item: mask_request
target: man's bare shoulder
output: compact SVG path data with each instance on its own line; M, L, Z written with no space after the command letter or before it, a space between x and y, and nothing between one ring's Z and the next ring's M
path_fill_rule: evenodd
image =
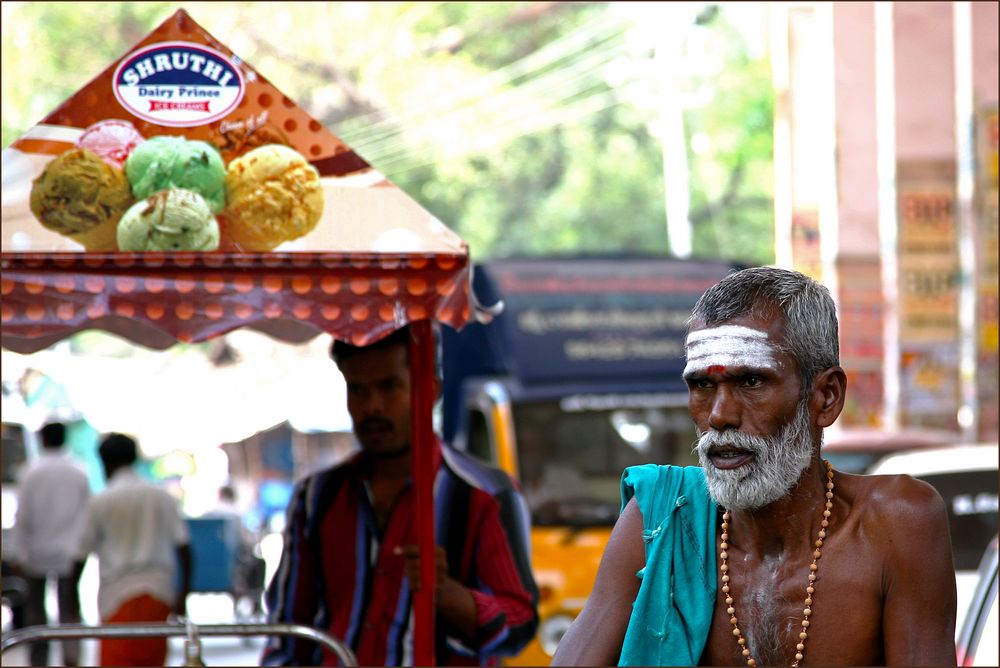
M906 527L910 531L917 527L932 527L947 521L945 502L935 488L929 484L905 474L880 475L861 475L841 473L837 477L837 484L854 511L860 511L864 522Z

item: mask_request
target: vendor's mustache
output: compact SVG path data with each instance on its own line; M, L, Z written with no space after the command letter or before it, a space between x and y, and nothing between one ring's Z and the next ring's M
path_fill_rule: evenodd
M390 421L384 418L376 417L369 417L362 420L357 426L358 431L365 431L372 428L394 430L394 424Z

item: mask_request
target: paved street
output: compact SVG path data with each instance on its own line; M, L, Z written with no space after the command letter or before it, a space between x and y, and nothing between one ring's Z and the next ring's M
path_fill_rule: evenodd
M202 639L202 659L207 666L258 666L261 650L265 639L261 637L245 638L211 637ZM189 599L189 612L193 622L204 624L223 624L236 622L231 601L228 596L219 594L193 594ZM3 654L2 666L29 666L28 645L19 645ZM170 638L167 666L183 666L184 638ZM81 665L98 665L98 642L93 640L84 640L81 647ZM61 665L61 651L57 650L51 665ZM4 627L6 632L8 621L5 614ZM92 619L85 622L94 623Z
M202 659L207 666L258 666L265 637L214 637L202 638ZM194 624L227 624L265 621L262 617L252 619L242 618L237 621L231 597L225 594L212 594L199 593L188 596L188 614ZM96 559L90 558L87 563L80 582L81 612L85 624L96 625L99 621L96 602L99 578ZM269 581L277 565L281 552L281 534L273 533L264 537L260 545L266 565L265 581ZM30 666L27 645L18 645L3 654L1 666ZM81 664L88 666L98 665L98 642L94 640L83 640L81 646ZM167 665L176 666L183 665L184 638L170 638ZM0 623L5 634L9 631L11 622L9 610L4 606ZM50 611L56 609L57 605L54 589L50 587L46 604ZM61 649L57 649L49 664L61 666Z
M202 659L206 666L257 666L265 637L202 637ZM236 623L232 600L227 594L192 594L188 600L188 612L194 624L223 624ZM97 624L96 599L96 570L90 562L84 572L81 589L84 623ZM28 645L18 645L3 654L2 666L29 666ZM184 638L170 638L167 666L183 666ZM81 664L91 666L98 665L98 643L94 640L83 640L81 646ZM3 608L3 631L8 632L10 622L8 610ZM50 665L61 665L61 650L57 649ZM48 605L55 607L54 597L50 595ZM259 622L264 619L246 620L242 622L252 621Z

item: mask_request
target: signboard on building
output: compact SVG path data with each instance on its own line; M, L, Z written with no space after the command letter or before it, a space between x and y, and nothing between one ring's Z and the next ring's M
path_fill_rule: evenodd
M841 419L844 426L871 427L881 426L884 407L884 384L883 367L884 351L883 334L884 304L880 260L878 256L854 256L840 255L837 260L837 271L840 295L839 302L841 365L847 374L849 391Z
M960 270L958 258L958 234L955 213L955 164L949 161L912 161L899 164L897 170L899 336L901 361L900 419L904 426L923 426L958 430L957 416L960 405L959 369L959 302Z
M815 209L800 209L793 212L791 222L792 265L793 269L822 282L822 262L820 246L820 239L819 212Z
M998 110L994 106L980 112L977 121L978 154L976 200L976 327L977 331L976 378L979 421L979 438L984 441L996 440L998 433L998 404L1000 400L998 369L1000 358L998 354L998 321L1000 314L998 307L998 255L1000 248L998 241Z

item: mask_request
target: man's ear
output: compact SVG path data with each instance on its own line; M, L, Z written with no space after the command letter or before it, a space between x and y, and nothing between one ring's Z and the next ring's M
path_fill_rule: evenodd
M816 426L822 428L828 427L836 421L843 409L846 397L847 381L846 373L839 365L821 371L814 379L811 400L812 406L816 416Z

